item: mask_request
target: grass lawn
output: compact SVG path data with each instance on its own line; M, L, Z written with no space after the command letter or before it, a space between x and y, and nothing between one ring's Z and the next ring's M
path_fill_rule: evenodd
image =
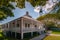
M42 40L60 40L60 36L47 36L47 37Z
M60 31L52 31L52 34L60 34Z
M60 34L60 32L57 32L53 31L52 34Z
M60 36L47 36L42 40L60 40ZM52 30L52 33L50 34L60 34L60 33L59 29L58 31L56 30Z

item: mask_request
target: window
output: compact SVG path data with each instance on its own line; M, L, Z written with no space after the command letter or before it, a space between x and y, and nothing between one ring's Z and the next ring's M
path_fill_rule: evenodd
M14 25L14 22L13 23Z
M27 24L25 22L25 27L27 27Z
M15 27L15 23L13 21L13 27Z
M18 19L16 23L17 27L20 27L21 23L20 25L20 19Z
M8 28L8 24L6 24L6 28Z
M25 27L30 27L30 24L27 24L26 22Z
M30 24L28 24L28 27L30 27Z
M19 27L19 24L17 24L17 27Z
M43 27L45 28L45 24Z
M37 27L37 25L34 26Z

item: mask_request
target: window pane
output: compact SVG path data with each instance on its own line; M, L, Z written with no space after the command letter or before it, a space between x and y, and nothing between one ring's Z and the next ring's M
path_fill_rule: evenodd
M34 26L37 27L37 25Z
M27 27L27 24L25 22L25 27Z
M6 24L6 28L8 28L8 24Z
M17 27L19 27L19 24L17 24Z
M30 27L30 24L28 24L28 27Z
M13 21L13 27L15 27L15 23Z

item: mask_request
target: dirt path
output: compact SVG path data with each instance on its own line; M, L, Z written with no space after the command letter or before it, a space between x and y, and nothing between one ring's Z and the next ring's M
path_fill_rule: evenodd
M48 35L55 36L60 36L60 34L50 34Z

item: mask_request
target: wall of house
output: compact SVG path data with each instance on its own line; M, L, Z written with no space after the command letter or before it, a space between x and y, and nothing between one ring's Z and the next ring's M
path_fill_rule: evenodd
M23 18L23 31L24 33L31 32L41 31L44 30L43 24L39 22L32 20L28 20L30 19ZM21 29L21 19L16 19L18 20L14 20L10 22L3 25L4 32L5 31L10 31L20 33Z
M28 20L30 19L23 18L23 31L24 33L31 32L41 31L45 28L43 28L43 24L42 24L39 22L32 20Z

